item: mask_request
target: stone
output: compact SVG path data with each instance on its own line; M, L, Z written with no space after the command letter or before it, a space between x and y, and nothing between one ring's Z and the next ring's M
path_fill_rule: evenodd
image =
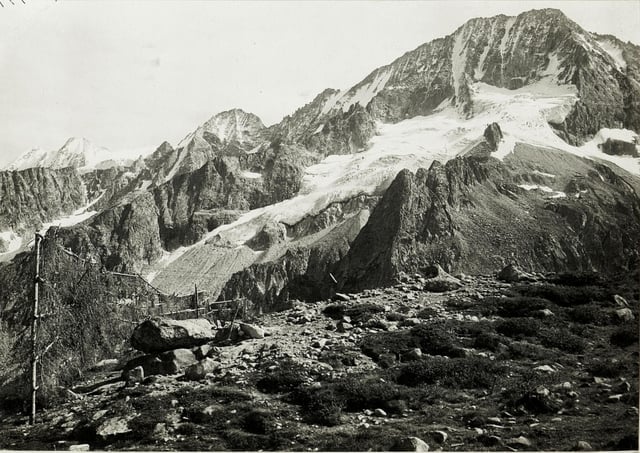
M493 435L482 434L478 437L478 441L487 447L493 447L501 444L502 440L499 436Z
M387 417L387 413L382 409L378 408L374 410L374 415L380 417Z
M105 372L116 371L120 365L120 361L117 359L103 359L90 368L90 371L96 371Z
M621 307L625 308L624 307L628 308L629 306L628 301L627 303L626 299L621 296L616 294L616 295L613 296L614 300L617 306Z
M134 348L143 352L150 353L157 353L179 348L189 348L207 343L215 338L213 327L208 320L202 318L186 320L173 320L154 318L143 322L136 327L131 337L131 343Z
M204 379L206 375L213 372L219 368L219 364L214 360L210 358L205 358L199 362L194 364L190 366L185 369L185 378L189 380L196 381Z
M383 368L388 368L392 366L396 363L397 359L396 360L396 355L392 353L383 353L379 355L378 360L379 365Z
M346 302L351 300L351 298L349 295L342 293L335 293L334 297L333 298L334 301L342 301Z
M154 428L152 436L156 439L162 439L167 438L168 434L166 423L157 423Z
M207 357L213 352L214 348L212 345L208 344L204 344L194 349L194 354L196 358L196 359L201 360Z
M341 321L339 321L336 326L337 333L338 332L343 333L353 329L353 325L347 322Z
M162 353L158 356L164 362L173 362L177 371L182 370L198 361L194 353L189 349L183 349L176 349Z
M636 318L630 308L623 308L615 311L615 314L618 320L625 322L630 322L632 321Z
M429 452L429 445L418 437L404 437L397 439L390 451L402 451L425 452Z
M128 419L124 417L115 417L107 420L100 424L96 430L96 434L100 437L104 439L108 438L108 437L131 432L131 430L128 425Z
M421 357L422 359L423 354L420 348L414 348L402 354L401 359L404 362L419 360Z
M508 439L506 442L508 446L516 448L516 447L527 448L531 447L532 445L530 440L523 436L518 436L520 437L512 438Z
M90 445L88 444L77 444L75 445L70 445L69 447L69 451L90 451Z
M573 446L572 450L575 451L592 451L593 449L591 445L588 442L584 441L579 441Z
M240 323L239 326L241 330L248 338L255 339L264 339L265 335L264 329L254 325L245 323Z
M312 347L319 349L322 349L327 343L327 339L318 339L312 343Z
M540 365L542 366L535 367L534 370L537 371L549 373L553 373L557 371L552 367L549 365Z
M545 309L541 309L536 312L542 317L549 317L554 316L554 314L550 309L546 308Z
M445 292L455 290L461 288L463 285L460 280L452 276L442 269L438 264L434 266L430 266L427 270L427 274L430 278L427 279L424 286L424 289L431 292Z
M441 430L430 431L429 435L435 442L439 444L443 444L447 441L448 437L447 433Z
M498 275L497 278L502 281L509 283L524 281L530 281L534 279L532 274L525 272L520 269L514 264L512 263L503 268Z
M124 372L124 379L128 385L131 385L143 382L145 377L144 369L142 366L138 366L132 369Z

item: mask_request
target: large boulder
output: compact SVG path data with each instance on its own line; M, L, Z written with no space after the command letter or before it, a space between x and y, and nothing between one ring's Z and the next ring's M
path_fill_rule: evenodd
M442 292L455 290L461 288L463 285L461 281L447 273L440 265L429 266L425 272L429 278L425 281L424 288L425 290L433 292Z
M156 319L151 319L143 322L135 328L131 338L131 343L134 348L143 352L150 353L157 353L180 348L189 348L207 343L215 338L215 333L211 324L205 319L178 320Z
M409 436L407 437L398 438L392 447L390 451L402 451L425 452L429 452L429 445L418 437L411 437Z

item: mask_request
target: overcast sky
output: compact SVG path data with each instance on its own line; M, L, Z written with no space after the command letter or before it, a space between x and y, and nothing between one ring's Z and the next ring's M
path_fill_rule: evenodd
M556 7L587 30L610 34L640 44L640 1L528 1L319 2L191 2L55 1L1 0L0 15L0 165L4 165L32 146L57 150L70 136L82 136L111 150L154 148L166 139L175 145L182 137L217 112L236 107L258 114L268 126L294 111L326 87L347 88L364 78L369 72L425 42L449 34L471 17L519 13L533 8Z

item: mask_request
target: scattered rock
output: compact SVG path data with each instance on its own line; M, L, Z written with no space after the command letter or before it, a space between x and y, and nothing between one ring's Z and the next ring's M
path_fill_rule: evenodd
M208 373L212 373L219 368L219 364L214 360L210 358L205 358L199 362L192 365L186 368L185 373L185 377L189 380L196 381L204 379Z
M351 300L351 298L349 295L342 293L335 293L334 297L333 298L334 301L342 301L346 302Z
M193 364L197 362L197 359L194 353L190 349L186 349L176 349L162 353L158 357L164 362L172 362L175 366L176 370L180 371ZM174 367L170 367L173 369Z
M593 449L591 445L588 442L584 441L579 441L573 446L572 450L575 451L592 451Z
M621 296L616 294L616 295L613 296L615 302L617 306L621 307L625 308L624 307L628 308L629 306L628 301L627 303L626 299Z
M136 367L124 372L123 376L125 381L126 381L127 385L132 385L143 382L145 377L144 368L141 366L136 366Z
M429 445L425 442L419 438L415 437L403 437L396 441L390 451L402 451L425 452L429 452Z
M88 444L77 444L75 445L70 445L69 447L69 451L90 451L90 445Z
M378 408L374 410L374 415L380 417L387 417L387 413L382 409Z
M430 438L434 440L435 442L439 444L443 444L447 441L448 437L447 433L441 430L437 430L435 431L431 431L429 434Z
M403 362L419 360L421 358L422 358L423 354L420 348L414 348L402 354L401 359Z
M100 437L104 439L108 438L108 437L126 433L131 432L131 430L128 425L128 419L124 417L115 417L107 420L100 424L96 430L96 434Z
M542 366L535 367L534 370L537 371L549 373L553 373L557 371L552 367L549 365L540 365Z
M343 333L345 332L353 329L353 325L347 322L341 321L339 321L336 326L337 333L338 332Z
M538 315L541 317L549 317L554 316L554 314L550 309L546 308L545 309L541 309L537 311Z
M481 434L478 438L478 441L487 447L491 447L499 445L502 443L502 439L498 436L494 435Z
M531 441L525 437L523 436L518 436L520 437L512 438L508 439L506 443L507 443L508 446L516 448L518 447L523 448L528 448L532 446Z
M630 322L632 321L636 318L630 308L623 308L615 311L615 314L618 320L625 322Z
M121 362L117 359L103 359L95 364L94 366L90 368L90 371L110 372L118 370Z
M197 359L201 360L207 357L214 351L214 347L212 345L208 344L204 344L204 345L198 347L194 349L194 353Z
M240 323L239 326L240 328L248 338L255 339L264 339L265 335L264 329L254 325L244 323Z
M215 338L213 327L208 320L202 318L186 320L172 320L155 318L143 322L135 328L131 338L131 343L134 348L143 352L150 353L162 352L179 348L189 348L207 343Z

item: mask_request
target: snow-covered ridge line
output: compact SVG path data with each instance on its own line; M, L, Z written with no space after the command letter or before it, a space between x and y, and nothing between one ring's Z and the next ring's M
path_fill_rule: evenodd
M74 167L83 172L99 169L107 169L115 166L130 165L137 158L151 153L154 149L150 147L139 148L135 150L122 150L115 152L103 147L94 144L85 138L79 137L71 137L59 150L45 150L41 148L35 148L25 152L12 162L2 169L9 171L18 171L33 168L48 168L57 169L69 167Z

